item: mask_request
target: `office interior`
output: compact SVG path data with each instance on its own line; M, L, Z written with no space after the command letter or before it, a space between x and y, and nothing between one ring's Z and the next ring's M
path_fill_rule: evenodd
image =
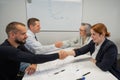
M119 17L120 11L120 4L119 6L120 0L82 0L82 17L81 22L86 22L92 24L92 25L96 23L103 23L107 26L108 30L111 34L110 40L114 41L118 48L119 55L118 56L118 60L119 58L120 59L120 41L119 33L120 27L120 15ZM0 43L2 43L7 37L6 33L5 32L5 28L8 23L12 21L19 21L24 23L25 25L27 21L26 3L27 2L29 1L32 2L32 0L0 0L0 38ZM38 39L42 44L47 45L52 44L57 41L60 41L70 39L74 37L80 36L79 35L79 28L78 31L60 31L61 32L53 31L41 31L41 32L37 34ZM119 62L120 64L120 60Z

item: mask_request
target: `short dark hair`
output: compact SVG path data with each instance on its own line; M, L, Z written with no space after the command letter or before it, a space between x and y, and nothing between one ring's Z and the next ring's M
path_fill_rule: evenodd
M27 25L29 29L31 24L32 25L34 26L35 25L35 21L41 21L39 19L35 18L29 18L27 22Z
M6 27L6 32L8 36L9 34L9 32L14 31L14 32L18 31L17 26L18 25L24 26L26 25L20 22L13 22L9 23Z

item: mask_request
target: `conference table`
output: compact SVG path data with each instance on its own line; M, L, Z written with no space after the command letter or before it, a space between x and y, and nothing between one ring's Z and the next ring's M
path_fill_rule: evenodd
M36 72L34 74L30 75L25 74L24 78L22 79L25 80L119 80L108 71L105 72L98 68L94 63L90 61L91 57L90 55L86 54L84 55L82 55L77 57L69 56L63 60L59 60L59 59L52 61L47 62L40 64L38 64ZM68 50L70 49L65 49ZM54 53L53 51L52 53Z

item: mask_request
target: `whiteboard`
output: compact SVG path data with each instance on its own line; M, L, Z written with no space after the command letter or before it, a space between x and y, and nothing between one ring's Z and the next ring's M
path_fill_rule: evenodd
M27 18L35 17L36 18L40 19L41 30L53 30L57 31L55 30L60 31L78 31L79 29L80 23L81 25L82 13L82 0L28 0L27 3Z

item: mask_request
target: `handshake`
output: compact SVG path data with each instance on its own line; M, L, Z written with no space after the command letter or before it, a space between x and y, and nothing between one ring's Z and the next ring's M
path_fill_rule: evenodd
M74 50L70 50L68 51L64 50L60 50L58 53L59 55L59 59L64 59L68 56L75 56L75 54Z

